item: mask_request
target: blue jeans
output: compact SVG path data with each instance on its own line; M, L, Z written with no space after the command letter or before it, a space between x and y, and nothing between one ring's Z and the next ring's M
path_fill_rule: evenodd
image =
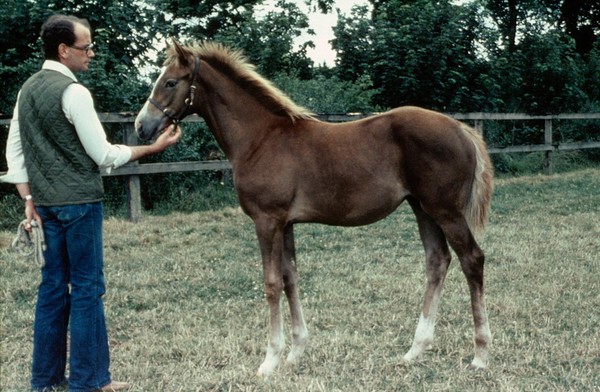
M67 336L70 323L69 391L86 392L105 386L110 383L108 342L102 297L106 291L103 270L103 241L102 236L103 208L102 203L92 203L52 207L38 206L37 210L42 219L47 248L44 254L46 264L41 272L42 278L39 287L34 326L34 342L31 385L34 390L49 390L53 387L66 382Z

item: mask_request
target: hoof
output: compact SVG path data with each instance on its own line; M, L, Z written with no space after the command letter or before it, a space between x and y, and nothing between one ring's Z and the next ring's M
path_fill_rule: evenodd
M257 376L262 378L266 378L270 377L273 373L273 369L268 369L261 365L258 370L257 372Z
M487 367L487 363L477 358L475 358L470 365L468 365L467 369L470 371L478 371L485 370Z
M264 361L260 366L257 372L257 376L261 377L266 378L270 376L274 373L275 368L277 367L277 363L272 361Z
M298 363L299 363L300 359L303 355L305 350L305 346L296 346L298 347L293 347L286 359L286 362L289 364L294 365Z
M403 360L408 363L414 362L415 360L421 356L424 351L425 350L413 347L403 356Z

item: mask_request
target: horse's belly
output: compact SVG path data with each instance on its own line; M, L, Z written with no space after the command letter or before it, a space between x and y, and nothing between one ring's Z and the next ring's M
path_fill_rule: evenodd
M310 222L341 226L358 226L372 223L384 218L393 212L402 202L408 193L399 187L387 190L377 189L365 189L355 192L349 192L332 195L321 195L321 197L298 197L290 210L290 221L299 222Z

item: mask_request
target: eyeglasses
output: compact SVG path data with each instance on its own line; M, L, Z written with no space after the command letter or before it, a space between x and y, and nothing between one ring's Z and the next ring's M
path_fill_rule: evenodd
M88 55L90 51L93 51L94 45L94 43L93 43L86 45L87 46L80 47L73 45L69 45L69 47L79 50L85 51L85 54Z

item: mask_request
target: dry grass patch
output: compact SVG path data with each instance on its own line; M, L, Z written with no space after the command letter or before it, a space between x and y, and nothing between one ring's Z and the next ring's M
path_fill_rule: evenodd
M312 341L302 362L295 367L281 366L271 379L258 379L254 373L263 359L267 338L267 307L263 296L261 264L252 223L239 209L145 217L140 225L109 217L105 222L105 252L108 289L105 301L109 327L113 377L133 382L133 391L383 391L409 390L426 391L583 391L600 389L600 312L600 169L557 176L498 180L490 225L480 242L487 255L486 274L488 307L494 339L489 370L471 373L465 369L472 356L472 322L466 282L455 259L445 285L434 348L415 364L405 365L401 357L410 346L424 291L424 256L410 208L406 204L389 218L368 227L344 228L298 224L296 231L302 300ZM28 391L35 292L39 274L33 262L7 251L13 233L0 232L0 386L2 391Z

